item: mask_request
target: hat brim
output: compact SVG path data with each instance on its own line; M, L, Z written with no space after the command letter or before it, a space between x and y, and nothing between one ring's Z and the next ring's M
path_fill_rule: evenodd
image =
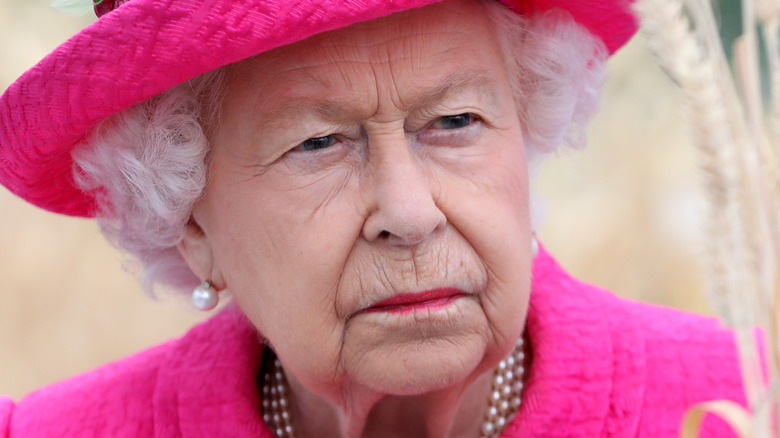
M434 3L440 0L310 0L293 2L286 0L132 0L101 18L68 40L20 77L0 96L0 183L29 202L50 211L75 216L93 216L96 211L95 200L75 186L71 150L83 140L101 120L187 80L214 69L305 38L315 34ZM603 40L610 53L618 49L636 32L637 24L630 10L630 0L500 0L520 13L531 14L554 8L566 9L580 23Z

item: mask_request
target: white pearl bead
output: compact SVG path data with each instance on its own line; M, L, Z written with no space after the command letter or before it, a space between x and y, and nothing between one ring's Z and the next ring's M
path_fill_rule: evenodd
M205 282L193 289L192 296L192 302L195 307L200 310L210 310L217 306L219 298L218 293L209 282Z
M482 432L486 434L491 434L493 431L495 427L492 422L484 422L482 428Z

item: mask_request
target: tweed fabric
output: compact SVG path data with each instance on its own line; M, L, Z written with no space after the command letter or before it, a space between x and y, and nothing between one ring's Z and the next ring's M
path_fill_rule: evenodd
M177 84L219 67L315 34L432 3L440 0L132 0L104 16L67 41L19 78L0 96L0 183L29 202L54 212L78 216L94 216L94 199L80 191L74 184L71 150L86 138L98 122L113 114L149 98ZM570 10L575 18L604 40L611 52L628 40L637 28L634 19L627 10L627 0L502 0L520 11L533 13L556 7Z
M725 398L744 404L733 334L711 319L616 298L609 293L571 278L543 250L535 261L533 286L527 324L533 359L520 410L501 437L642 437L651 438L677 437L680 420L686 408L697 401ZM8 399L0 399L0 438L57 437L154 437L158 438L191 437L273 437L258 415L261 402L254 380L260 367L262 342L247 320L233 307L192 330L182 338L29 395L14 406ZM734 436L720 422L709 418L700 436L709 438Z

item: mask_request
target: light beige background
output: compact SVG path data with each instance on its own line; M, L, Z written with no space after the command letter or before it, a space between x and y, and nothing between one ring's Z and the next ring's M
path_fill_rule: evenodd
M534 186L545 205L545 216L538 230L541 242L575 275L625 296L706 313L708 307L701 293L700 271L696 257L700 247L699 225L702 210L692 149L682 122L685 116L677 95L649 58L640 40L636 39L612 59L601 115L591 124L589 147L583 151L568 151L548 160ZM0 392L18 399L31 390L129 354L184 332L187 327L206 317L190 309L185 301L171 298L156 303L143 295L133 277L121 271L122 256L103 241L93 221L58 216L32 207L0 187ZM49 9L45 0L0 0L0 88L5 89L14 79L70 35L91 21L91 17L72 17Z

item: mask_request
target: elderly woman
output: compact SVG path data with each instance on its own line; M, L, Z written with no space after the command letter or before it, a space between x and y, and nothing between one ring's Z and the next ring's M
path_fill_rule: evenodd
M411 0L345 2L101 0L94 6L101 18L42 61L7 90L0 101L0 181L16 194L46 209L70 215L96 216L107 236L145 265L145 286L190 290L196 307L210 309L230 294L231 305L180 339L34 393L17 403L0 399L0 437L283 437L675 436L682 413L693 402L715 398L743 399L732 335L714 321L626 301L572 279L535 243L529 218L528 172L541 156L578 135L597 104L603 61L632 35L636 23L622 0L431 1ZM704 436L726 436L714 421Z

